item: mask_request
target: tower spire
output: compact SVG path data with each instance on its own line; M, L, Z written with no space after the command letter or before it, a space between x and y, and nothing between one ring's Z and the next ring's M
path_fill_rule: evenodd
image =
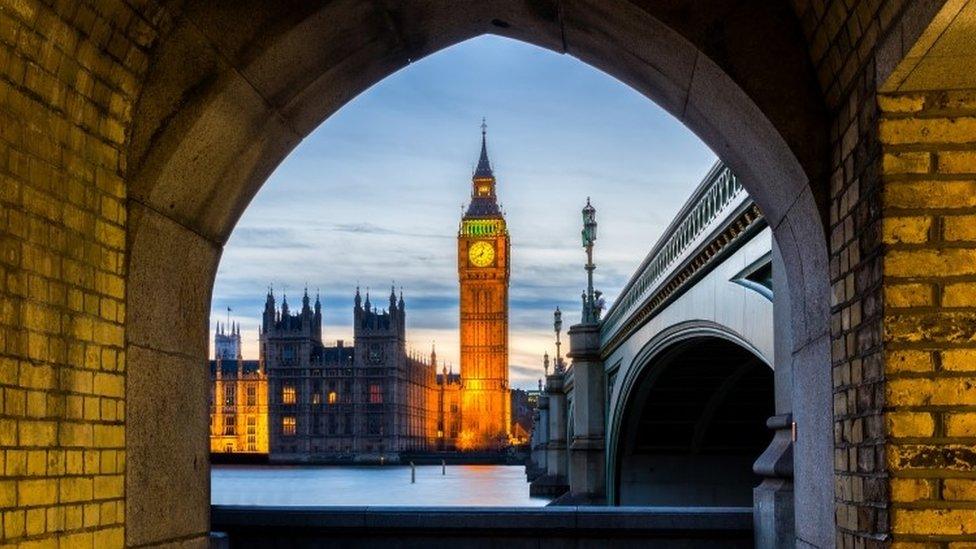
M479 161L474 176L477 178L483 178L494 177L488 156L486 142L486 133L487 127L484 117L481 124L482 134L482 146Z

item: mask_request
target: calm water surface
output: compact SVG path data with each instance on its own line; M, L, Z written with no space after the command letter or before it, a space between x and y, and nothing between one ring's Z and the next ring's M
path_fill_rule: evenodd
M324 505L479 506L545 506L550 500L546 498L530 498L524 467L496 465L447 465L446 475L442 475L440 466L416 466L416 484L411 484L410 466L257 466L213 465L211 469L211 499L213 504L285 506Z

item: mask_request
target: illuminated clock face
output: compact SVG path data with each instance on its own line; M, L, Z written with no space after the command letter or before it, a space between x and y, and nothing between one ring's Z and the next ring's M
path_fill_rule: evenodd
M489 265L494 261L495 251L491 243L484 241L478 241L469 246L469 259L472 264L479 267L484 267Z

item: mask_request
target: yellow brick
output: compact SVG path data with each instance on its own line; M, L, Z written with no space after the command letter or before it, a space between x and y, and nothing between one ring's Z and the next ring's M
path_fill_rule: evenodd
M59 438L61 446L70 447L87 447L91 446L93 438L92 430L92 425L85 423L61 422L59 429ZM72 461L72 457L76 453L69 453L68 458L68 466L70 470Z
M45 392L35 391L29 391L27 394L27 415L30 417L43 417L47 416L47 395Z
M878 94L878 104L881 111L889 113L907 113L921 111L924 107L925 99L924 95L888 95Z
M122 497L124 489L124 475L101 475L94 478L94 499L109 499Z
M887 253L884 259L884 269L886 276L901 277L934 276L951 276L971 274L976 273L976 250L953 248L949 249L892 250Z
M3 391L3 404L5 412L9 415L20 416L26 415L26 392L18 389L6 388Z
M83 506L78 505L65 508L64 523L65 528L69 530L80 529L83 523Z
M928 236L932 223L932 219L924 216L911 216L909 217L885 217L882 221L882 231L883 241L888 244L899 243L922 243L928 240Z
M119 249L123 249L125 244L125 234L124 230L116 226L99 220L96 223L96 237L102 242L113 248Z
M125 378L120 375L104 373L95 373L93 389L95 394L120 398L124 397L124 390Z
M930 482L924 479L900 478L891 478L891 496L893 501L898 502L908 502L920 500L930 499L932 491Z
M964 215L960 216L948 216L943 219L943 231L944 239L950 241L976 241L976 215Z
M894 508L892 512L892 530L897 534L938 535L957 535L976 534L976 509L906 509Z
M950 307L972 307L976 306L976 283L970 282L962 283L948 284L944 289L942 301L943 306Z
M950 500L976 501L976 480L972 479L945 479L943 482L943 499Z
M920 208L962 208L976 206L976 181L922 181L920 182L889 182L884 186L883 195L883 201L886 207L915 209Z
M930 118L918 119L914 118L882 119L880 124L879 137L882 143L895 145L904 144L949 143L967 143L973 141L976 134L976 117L955 117L953 118Z
M25 421L18 422L19 440L21 445L26 446L53 446L56 442L57 436L56 423L49 421Z
M941 173L953 174L962 173L976 173L976 151L943 151L938 153L938 171Z
M79 475L84 473L84 467L83 452L79 450L70 450L66 452L66 462L65 473L71 475Z
M930 285L918 283L912 283L910 284L888 284L884 286L884 291L885 305L889 307L914 307L929 306L933 304L932 295L932 289Z
M116 451L112 450L107 450L100 452L100 472L104 474L109 473L116 473Z
M58 494L57 487L57 479L44 479L42 480L26 480L18 481L17 485L19 506L24 506L47 505L56 503Z
M22 476L26 475L27 467L27 452L22 450L7 450L5 456L5 474L8 476Z
M55 387L54 369L46 365L37 366L26 363L21 363L19 371L18 385L26 388L43 389L51 389Z
M36 509L31 509L26 511L26 521L25 523L26 535L31 536L40 534L45 531L46 509L40 508Z
M3 518L4 536L8 539L14 539L23 536L25 525L25 514L23 510L3 512Z
M16 481L10 480L0 481L0 508L10 508L16 506Z
M86 450L84 453L84 473L90 475L98 474L99 469L99 455L97 450Z
M942 366L945 370L954 371L976 371L976 349L953 349L942 352Z
M887 387L887 404L893 406L951 405L976 405L976 380L968 378L938 378L934 379L898 379L889 381Z
M43 476L47 470L47 460L46 451L42 450L33 450L28 452L27 459L27 474L31 476Z
M120 448L124 447L124 428L119 425L94 425L93 430L94 446L100 448Z
M976 413L949 413L946 418L946 435L952 437L976 437Z
M930 353L922 351L907 350L905 351L892 351L887 354L886 367L886 371L890 373L931 371L934 367Z
M891 412L886 415L889 434L895 437L925 437L932 436L934 432L934 420L931 414L920 412Z
M0 419L0 446L4 446L9 447L17 445L17 424L15 420L11 419Z
M84 411L85 409L84 418L87 420L96 420L100 419L100 402L98 397L84 397ZM97 387L93 389L97 392Z
M87 504L83 506L83 524L87 529L98 525L100 520L100 506L96 502L91 504Z
M93 490L93 483L91 479L86 477L67 477L60 479L60 499L61 503L87 501L92 498Z
M883 172L886 174L914 174L927 173L930 166L930 154L926 152L904 152L900 153L885 153L883 157Z

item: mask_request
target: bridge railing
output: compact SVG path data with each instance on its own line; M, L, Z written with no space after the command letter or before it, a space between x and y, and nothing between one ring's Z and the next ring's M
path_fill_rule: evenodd
M610 341L627 321L660 286L668 280L670 274L701 242L715 225L719 223L732 211L738 208L750 199L735 175L722 162L717 162L711 169L653 247L606 314L601 327L601 341Z

